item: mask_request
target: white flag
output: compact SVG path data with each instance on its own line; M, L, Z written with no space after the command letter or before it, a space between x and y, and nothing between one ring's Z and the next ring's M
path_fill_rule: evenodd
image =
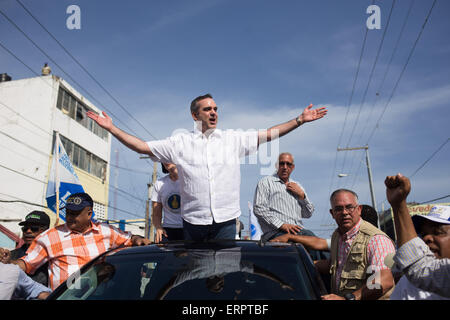
M251 240L260 240L261 237L263 233L256 217L253 212L253 207L251 203L249 201L248 203L249 212L250 220L250 226L251 236Z
M60 140L58 131L56 134L52 164L49 177L46 194L47 206L56 213L56 191L59 186L59 207L65 206L66 200L72 193L84 192L82 185L81 185L68 156ZM65 222L65 208L59 211L61 217Z

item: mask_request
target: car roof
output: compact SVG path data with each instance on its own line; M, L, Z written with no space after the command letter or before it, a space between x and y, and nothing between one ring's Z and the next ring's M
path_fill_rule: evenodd
M116 248L108 251L104 255L110 256L112 255L116 256L136 254L163 253L184 250L190 251L203 250L222 250L228 248L234 248L239 247L243 251L248 253L253 252L261 254L280 253L297 253L305 250L301 244L285 243L267 242L248 240L212 240L201 242L187 241L176 241L164 243L147 245L143 246L123 247Z

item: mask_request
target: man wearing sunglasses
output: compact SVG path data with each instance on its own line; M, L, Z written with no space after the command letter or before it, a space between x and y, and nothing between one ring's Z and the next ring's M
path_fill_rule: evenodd
M277 172L273 175L264 177L259 181L255 192L254 201L254 212L260 224L263 234L262 239L267 241L283 234L288 234L315 235L310 231L305 229L302 223L302 218L310 218L314 210L314 206L309 200L305 191L301 184L291 179L290 176L295 168L294 157L289 153L280 153L277 164ZM319 259L318 253L314 253L313 259Z
M19 225L22 226L22 238L24 243L21 247L11 251L10 254L10 260L16 260L26 255L26 252L30 246L32 242L36 237L49 228L50 224L50 218L45 212L36 210L31 212L26 216L24 221L20 222ZM48 283L48 262L38 269L35 273L31 278L35 281L40 283L47 287Z
M140 236L125 232L105 223L95 222L91 220L93 211L93 199L86 193L75 193L67 198L65 207L66 215L66 223L55 227L38 236L32 243L25 256L17 260L11 262L20 266L27 274L32 274L45 263L48 262L49 284L52 290L53 290L65 281L85 264L97 256L110 249L122 246L131 246L148 245L150 241ZM3 256L8 253L3 249L0 253Z

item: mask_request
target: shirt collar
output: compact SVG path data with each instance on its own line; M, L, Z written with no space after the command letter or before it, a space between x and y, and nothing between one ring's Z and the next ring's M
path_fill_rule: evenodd
M62 230L65 234L64 233L64 237L67 237L71 235L72 234L85 234L91 231L98 232L100 231L100 228L98 223L93 223L91 220L90 224L91 223L90 227L88 229L81 233L76 231L70 230L67 226L67 224L64 224L64 229Z
M273 175L275 181L280 182L284 184L284 182L278 175L276 171ZM291 182L291 180L289 177L288 182Z
M194 128L193 132L194 138L206 138L206 137L201 130L198 129L197 126L194 126ZM216 128L212 132L209 137L220 137L222 136L222 132L220 129Z
M344 234L341 236L343 240L346 240L354 237L359 231L361 223L361 218L359 218L359 220L353 228L352 228Z

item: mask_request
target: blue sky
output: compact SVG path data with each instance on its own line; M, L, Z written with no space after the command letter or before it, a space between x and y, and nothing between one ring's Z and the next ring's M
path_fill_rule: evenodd
M328 108L328 117L300 128L279 140L279 150L291 152L295 156L296 168L292 177L302 183L317 209L312 218L304 221L305 226L321 236L328 236L333 228L328 199L330 192L339 187L351 188L360 195L360 203L371 203L363 151L336 152L336 148L362 146L368 142L378 209L390 207L385 200L384 178L398 172L411 176L449 137L450 65L449 16L450 2L441 0L437 2L394 95L389 99L432 4L432 0L414 1L394 58L389 62L412 1L396 1L388 27L387 23L392 1L374 1L381 8L381 30L369 30L351 105L349 102L363 43L369 0L321 1L234 1L230 0L156 1L42 1L20 0L33 14L136 119L130 118L42 29L15 0L1 0L0 9L37 43L70 75L101 102L100 109L112 111L117 125L125 130L129 127L142 139L165 138L178 128L192 129L193 123L189 111L190 100L209 91L219 105L219 128L263 129L294 118L310 103ZM113 150L119 150L119 166L149 173L143 174L118 169L118 188L143 199L138 200L117 192L117 207L135 214L117 211L117 219L144 217L147 182L151 179L152 165L113 140ZM412 177L412 191L408 200L422 202L450 194L450 143L447 143L429 162ZM47 59L0 14L0 42L38 72ZM242 165L241 203L242 219L248 231L247 201L252 201L256 182L271 168L260 163ZM17 79L35 76L0 47L0 70ZM74 3L81 8L81 30L68 30L66 8ZM62 77L95 103L83 90L70 81L60 69L50 63L54 74ZM385 29L386 35L369 85L369 78ZM385 107L385 112L374 132L375 126ZM337 178L338 173L349 174L344 178ZM115 168L110 179L114 184Z

